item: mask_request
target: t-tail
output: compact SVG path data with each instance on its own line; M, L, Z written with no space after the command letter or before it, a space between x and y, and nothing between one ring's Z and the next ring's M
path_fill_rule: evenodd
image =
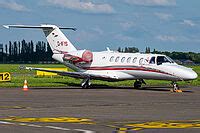
M38 26L22 25L4 25L5 28L25 28L38 29L42 29L51 48L54 54L62 54L70 52L77 51L77 50L67 38L61 31L60 29L76 30L76 28L66 27L58 27L54 25L42 25Z

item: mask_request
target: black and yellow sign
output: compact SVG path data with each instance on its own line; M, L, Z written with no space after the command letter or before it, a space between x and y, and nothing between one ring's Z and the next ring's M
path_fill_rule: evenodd
M2 72L4 73L0 73L0 82L3 81L11 81L11 76L9 72Z

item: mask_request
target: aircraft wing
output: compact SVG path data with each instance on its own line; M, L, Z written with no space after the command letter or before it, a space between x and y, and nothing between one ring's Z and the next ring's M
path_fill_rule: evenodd
M106 75L90 74L82 72L72 72L57 70L49 70L41 68L37 68L31 67L20 66L20 69L32 70L36 70L48 72L56 73L62 76L67 76L75 78L79 78L83 79L88 78L92 79L107 80L112 79L112 78Z

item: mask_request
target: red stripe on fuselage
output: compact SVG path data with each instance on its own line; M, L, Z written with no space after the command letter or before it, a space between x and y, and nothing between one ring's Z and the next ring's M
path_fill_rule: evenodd
M157 73L170 75L173 76L173 75L159 70L153 69L149 68L151 69L143 67L85 67L82 69L91 70L129 70L142 71L153 72Z

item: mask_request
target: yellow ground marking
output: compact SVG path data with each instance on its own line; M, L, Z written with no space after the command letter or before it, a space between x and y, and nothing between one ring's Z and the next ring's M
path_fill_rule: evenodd
M125 128L120 128L117 130L122 131L127 131L129 129Z
M133 131L136 128L146 129L159 128L159 129L162 128L200 128L200 120L190 120L186 121L160 121L150 122L140 123L126 124L125 126L129 127L133 127Z
M142 128L132 128L134 129L130 129L136 131L144 129Z
M90 121L92 122L88 121L90 122L81 122L81 124L92 125L96 124L97 123Z
M1 120L7 121L22 122L45 122L60 123L73 123L88 124L96 124L90 119L82 118L66 117L50 117L34 118L29 118L13 117L9 117L11 118L6 118L0 119Z
M127 133L127 131L117 131L117 133Z
M117 133L127 133L129 131L136 131L144 129L142 128L128 128L122 127L124 128L116 128Z

